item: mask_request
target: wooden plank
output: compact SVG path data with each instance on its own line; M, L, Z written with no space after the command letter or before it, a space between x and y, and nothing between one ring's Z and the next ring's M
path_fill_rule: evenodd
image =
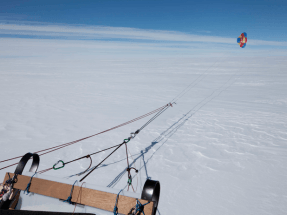
M78 203L89 206L94 207L108 211L113 211L117 195L118 194L114 194L105 192L77 186L74 186L72 197L72 202ZM43 195L65 200L69 197L71 191L72 185L62 183L33 177L29 191L35 193ZM135 206L136 202L135 198L119 195L118 204L118 212L122 214L128 214L131 208ZM22 190L25 190L29 182L31 177L22 175L18 175L18 181L14 184L14 188ZM147 215L151 215L153 207L153 201L144 207L144 213ZM138 199L143 205L149 201ZM4 182L9 179L8 172L5 176ZM15 175L13 173L9 173L11 178Z

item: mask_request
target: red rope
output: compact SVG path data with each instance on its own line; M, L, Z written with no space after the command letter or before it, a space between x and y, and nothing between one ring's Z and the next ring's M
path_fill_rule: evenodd
M37 172L40 174L41 174L48 171L53 169L54 168L50 168Z

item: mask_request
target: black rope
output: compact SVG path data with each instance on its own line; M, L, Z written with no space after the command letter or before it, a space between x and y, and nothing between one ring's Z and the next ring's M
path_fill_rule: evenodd
M89 154L79 158L75 159L71 161L65 162L65 165L73 162L84 158L88 158L88 156L91 156L104 151L108 150L112 148L114 148L120 145L121 144L117 144L117 145L104 149L100 151L94 152L96 153Z
M77 161L81 159L86 158L89 156L102 152L110 149L119 146L116 150L124 143L126 143L130 141L130 139L132 139L144 128L148 125L172 105L170 102L169 104L165 105L161 110L139 129L131 134L131 136L127 139L125 139L124 142L120 144L104 149L100 151L94 152L96 153L89 154L73 160L66 162L61 162L63 163L63 167L67 164L71 163L75 161ZM90 171L85 177L80 180L80 182L89 174L95 169L106 159L114 152L114 150L110 155L106 157L103 161ZM54 168L49 168L38 172L40 173L40 174L48 171ZM82 174L88 171L91 165L90 163L90 165ZM129 141L125 142L127 140ZM129 166L128 167L129 169Z
M91 173L99 166L109 157L125 143L125 141L122 143L111 153L103 160L96 166L91 170L90 171L90 172L85 175L80 181L81 182Z
M154 120L166 110L171 106L173 105L170 103L165 106L167 107L165 107L154 116L146 123L139 129L138 130L137 129L138 133L149 124Z
M90 156L94 155L101 152L114 148L120 145L120 144L114 146L98 151L91 154L86 155L81 157L67 162L63 162L63 167L68 164L78 160L86 158L90 158L90 166L83 172L82 173L82 174L86 172L90 167L92 163L91 157ZM49 169L42 170L38 172L40 174L48 171L54 168L47 168Z
M125 139L124 140L121 144L117 145L119 146L105 158L96 166L90 170L90 172L85 175L80 181L81 182L90 174L98 167L109 157L124 144L126 144L137 135L140 131L154 120L160 115L168 108L173 105L170 103L169 103L146 123L139 129L137 131L133 132L129 138ZM128 165L127 170L130 169Z

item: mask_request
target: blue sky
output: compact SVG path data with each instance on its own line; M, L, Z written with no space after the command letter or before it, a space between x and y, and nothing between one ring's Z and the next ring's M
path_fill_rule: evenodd
M58 0L42 1L37 0L27 1L23 0L19 1L10 0L0 2L0 14L2 19L10 20L33 21L55 23L77 24L111 26L116 27L128 27L144 29L169 30L179 31L191 33L195 32L200 33L210 32L215 36L226 36L231 37L238 34L238 32L245 31L254 36L254 38L278 41L286 41L287 33L287 1L283 0L279 1L273 0L243 0L239 1L229 0L220 0L181 1L133 0L98 0L88 1Z
M158 45L167 44L173 47L193 45L211 45L215 49L222 44L227 48L234 47L238 44L232 42L243 32L248 32L248 42L247 47L261 49L265 44L275 49L287 49L287 0L281 0L243 0L239 1L227 0L215 1L211 0L189 1L184 1L130 0L107 0L79 1L67 0L57 1L53 0L47 1L42 0L20 1L0 1L0 37L7 38L59 39L105 41L146 42L150 44L154 43Z

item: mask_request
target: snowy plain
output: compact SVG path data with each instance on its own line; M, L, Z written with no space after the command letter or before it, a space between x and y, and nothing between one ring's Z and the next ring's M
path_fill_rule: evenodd
M161 190L158 215L195 214L205 215L258 214L287 214L287 101L287 57L245 57L239 54L235 57L228 56L200 57L196 56L182 57L130 57L121 58L119 52L116 57L105 54L101 57L84 54L80 52L67 54L67 49L50 47L58 51L49 50L49 45L43 50L32 47L27 57L18 57L14 54L24 55L21 46L15 46L12 57L0 57L0 130L1 160L36 151L86 137L120 124L142 115L166 104L175 98L179 93L184 92L172 107L167 110L148 126L129 143L130 157L139 172L132 181L135 188L139 194L147 177L161 182ZM48 168L59 160L68 161L120 143L150 119L146 118L139 121L59 150L41 157L40 170ZM125 187L127 182L125 148L121 148L87 178L86 182L118 189ZM74 181L82 177L72 176L86 169L89 165L89 159L67 165L64 169L43 173L50 176L65 178ZM109 151L92 156L94 166L108 155ZM7 171L14 172L14 166L0 171L2 179ZM47 59L41 55L50 51L50 55ZM16 161L1 164L2 167Z

